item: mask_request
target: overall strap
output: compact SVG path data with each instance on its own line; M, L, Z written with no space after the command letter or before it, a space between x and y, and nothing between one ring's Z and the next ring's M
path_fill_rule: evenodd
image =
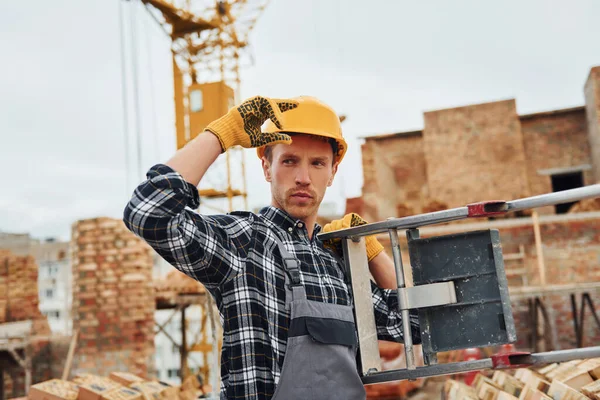
M306 294L304 288L301 284L300 277L300 262L288 252L281 240L275 235L273 235L274 238L284 262L285 278L286 302L286 308L289 307L290 301L297 300L302 300L306 299Z

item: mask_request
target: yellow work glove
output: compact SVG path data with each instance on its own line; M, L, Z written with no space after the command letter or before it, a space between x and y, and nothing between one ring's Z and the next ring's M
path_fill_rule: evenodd
M284 143L291 144L291 139L290 135L277 133L263 134L261 128L265 121L269 119L281 130L282 113L297 107L299 102L293 100L273 99L259 96L255 96L245 101L238 106L230 109L226 115L214 121L208 125L206 129L215 135L219 139L223 152L232 146L239 145L246 148L260 147L266 144Z
M349 213L341 219L332 221L331 223L326 224L323 228L324 233L357 226L367 224L367 222L361 218L357 213ZM385 249L376 238L375 235L365 236L366 247L368 260L369 262ZM324 246L332 250L342 256L341 239L330 239L325 241L324 242Z

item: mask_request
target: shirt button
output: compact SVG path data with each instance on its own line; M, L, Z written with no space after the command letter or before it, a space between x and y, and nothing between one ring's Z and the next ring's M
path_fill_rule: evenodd
M303 226L304 226L302 222L299 222L297 225L298 228L303 228Z
M291 228L290 226L288 229L289 232L292 232L293 230L292 226Z

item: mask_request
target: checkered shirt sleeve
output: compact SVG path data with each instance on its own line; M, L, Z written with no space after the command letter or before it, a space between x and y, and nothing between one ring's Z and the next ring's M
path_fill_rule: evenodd
M231 276L242 270L250 241L251 221L246 218L230 215L203 216L191 210L200 206L197 188L185 181L181 175L166 165L159 164L152 167L147 174L147 180L137 187L125 209L123 219L128 229L143 239L163 258L172 265L189 276L201 282L209 289L216 288Z

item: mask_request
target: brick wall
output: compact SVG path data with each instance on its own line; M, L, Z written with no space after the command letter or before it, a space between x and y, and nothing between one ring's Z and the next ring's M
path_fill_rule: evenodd
M367 204L374 204L374 209L367 211L372 220L379 220L396 216L403 216L421 212L423 204L427 202L428 198L426 169L421 132L412 132L398 137L391 137L379 139L368 139L362 147L364 178L363 195Z
M514 100L503 101L429 112L424 113L425 126L423 136L430 197L451 207L461 206L469 202L493 199L514 199L528 196L529 191L527 181L523 138ZM510 171L505 167L509 165Z
M378 142L372 142L365 150L363 154L363 166L365 177L363 189L364 191L366 210L365 218L372 220L378 220L395 209L395 193L390 193L389 188L395 187L393 170L383 155L389 153L382 150L382 145Z
M591 69L584 88L589 139L591 150L591 155L593 162L593 175L596 182L600 181L600 65Z
M154 349L154 316L155 306L154 289L152 285L152 250L138 238L126 229L122 221L106 218L98 218L75 222L72 227L73 295L73 328L79 330L79 342L73 365L73 374L83 372L106 376L112 371L125 370L143 376L152 373Z
M370 220L381 220L393 215L404 215L413 211L417 213L461 206L469 202L493 199L513 199L552 191L550 175L539 175L539 170L574 167L589 163L593 169L584 171L584 185L600 181L600 65L591 69L584 88L585 106L522 116L517 116L515 100L508 100L428 112L424 113L424 130L367 138L363 147L364 211ZM542 214L554 213L553 206L538 210ZM389 186L396 181L396 189Z
M585 110L582 106L574 109L523 116L520 118L526 156L528 181L531 195L543 194L552 192L551 174L539 174L542 170L572 167L591 164L590 150ZM592 170L583 170L584 184L593 184ZM554 207L548 207L544 210L539 210L539 214L554 213Z

